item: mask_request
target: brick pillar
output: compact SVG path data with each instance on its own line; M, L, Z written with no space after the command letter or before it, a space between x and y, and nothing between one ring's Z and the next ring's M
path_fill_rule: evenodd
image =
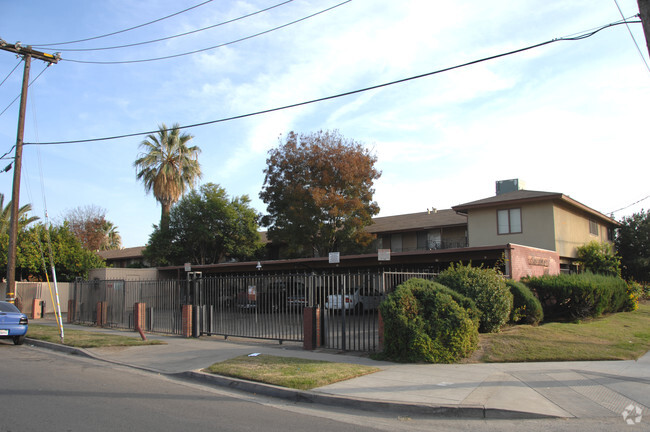
M380 311L378 311L378 340L379 338L378 345L378 352L382 352L384 348L384 324L382 316Z
M187 338L192 337L192 305L182 305L182 336Z
M101 326L100 327L104 326L107 322L107 302L97 302L97 326Z
M319 348L321 345L321 311L319 307L305 307L303 315L303 331L304 335L303 340L303 349L308 350L313 350Z
M68 303L67 323L74 323L76 312L75 307L76 309L76 304L75 300L70 299L69 298Z
M32 300L32 310L31 319L38 319L42 318L41 309L41 300L36 298Z
M134 327L137 332L138 329L145 330L146 322L146 303L134 303Z

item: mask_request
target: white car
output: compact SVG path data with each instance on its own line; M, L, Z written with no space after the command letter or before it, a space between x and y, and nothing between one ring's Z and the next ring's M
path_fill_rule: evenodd
M325 305L326 309L341 311L357 311L362 312L365 310L374 310L378 309L379 305L385 298L385 294L375 289L364 287L356 287L343 294L343 289L339 289L336 294L328 295Z

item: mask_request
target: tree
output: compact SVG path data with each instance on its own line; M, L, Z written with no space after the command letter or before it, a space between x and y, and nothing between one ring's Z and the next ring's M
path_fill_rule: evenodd
M584 267L585 270L598 274L614 276L621 276L620 262L620 258L614 250L612 244L605 242L599 242L594 240L582 246L577 248L577 257Z
M624 218L621 223L621 227L617 230L616 245L617 250L621 257L621 261L623 274L626 278L631 278L643 282L650 282L650 211L641 210L640 212Z
M200 187L200 191L192 190L170 210L168 230L162 230L156 226L143 255L151 262L157 265L179 265L189 261L198 264L209 264L221 262L225 259L245 259L253 255L261 246L258 230L258 214L250 206L250 199L246 196L229 198L224 188L210 182Z
M9 201L5 207L4 204L4 194L0 193L0 208L1 212L0 217L0 234L8 234L9 230L12 204L12 200ZM32 208L31 204L27 204L19 208L18 213L18 230L20 231L30 224L38 220L39 218L35 216L28 217L28 213L32 211Z
M72 281L76 277L87 277L88 271L93 268L100 268L105 266L104 262L96 253L86 249L72 232L68 223L57 226L50 226L46 228L43 224L35 224L27 230L23 230L18 234L16 267L17 279L45 280L45 271L51 268L50 256L50 250L59 281ZM8 237L5 233L0 238L0 270L5 278L7 257Z
M121 239L117 230L113 223L106 219L106 210L94 205L87 205L89 206L78 207L69 211L64 215L64 219L68 224L69 228L85 248L92 251L111 249L119 249L121 246Z
M338 251L346 253L358 251L369 245L374 237L363 229L372 223L372 217L380 211L377 203L373 201L373 182L382 175L374 166L377 159L359 142L345 138L337 131L321 131L307 135L290 132L278 148L270 150L265 171L265 180L260 197L267 206L268 215L263 218L263 225L269 226L268 235L273 242L286 245L288 256L324 256L329 252Z
M181 134L179 124L174 124L170 130L164 123L159 126L158 134L151 134L139 145L145 152L133 163L137 171L136 177L143 182L147 193L151 192L162 207L160 227L165 230L168 225L168 218L172 205L176 203L185 192L189 186L190 190L202 175L198 158L200 151L199 147L195 146L188 147L186 143L194 137L186 133Z

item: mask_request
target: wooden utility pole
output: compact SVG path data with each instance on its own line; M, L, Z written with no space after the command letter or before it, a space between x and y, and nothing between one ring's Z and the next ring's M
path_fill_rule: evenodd
M647 47L650 55L650 0L637 0L638 5L643 28Z
M32 57L51 63L57 63L59 59L58 55L53 55L33 50L29 47L22 47L19 43L13 44L9 44L0 39L0 50L8 51L22 56L25 61L22 85L15 153L13 165L14 169L12 196L12 203L10 215L9 238L7 257L7 281L5 294L6 300L13 303L15 301L16 285L15 275L18 222L19 202L21 178L22 154L27 94L29 85L29 77Z

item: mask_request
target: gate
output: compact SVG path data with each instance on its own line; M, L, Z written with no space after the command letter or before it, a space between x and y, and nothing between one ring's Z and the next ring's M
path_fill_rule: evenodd
M134 328L134 303L146 303L145 330L171 334L182 334L182 304L193 304L193 335L221 335L225 337L237 337L300 342L304 341L304 326L303 317L305 306L319 311L321 333L320 346L333 350L372 352L379 350L379 305L396 286L413 277L432 278L434 273L398 272L368 272L343 274L227 275L203 278L200 274L193 274L187 280L129 281L125 280L74 282L74 320L119 328Z

